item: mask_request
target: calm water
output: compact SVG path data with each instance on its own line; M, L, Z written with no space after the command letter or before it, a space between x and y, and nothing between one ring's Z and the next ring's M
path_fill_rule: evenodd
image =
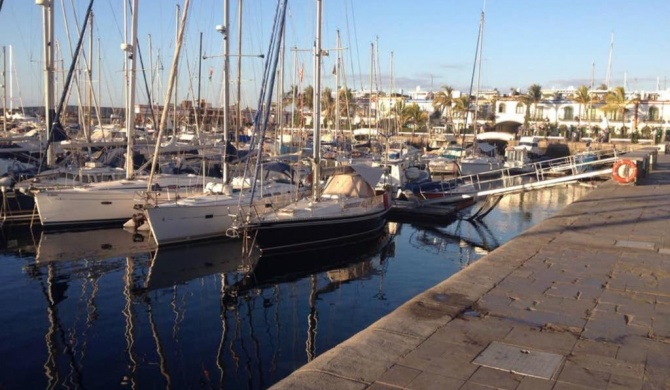
M417 294L438 283L588 192L588 188L572 186L506 197L479 225L460 220L446 226L389 222L387 234L369 245L329 249L297 257L251 260L240 256L241 244L229 241L155 250L147 242L120 229L70 233L38 233L5 231L0 266L0 319L3 330L0 334L0 388L196 388L267 388L318 355L355 334Z

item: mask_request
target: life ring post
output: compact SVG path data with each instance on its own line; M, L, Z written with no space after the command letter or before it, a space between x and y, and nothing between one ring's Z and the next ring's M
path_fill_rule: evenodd
M614 163L612 170L612 178L620 184L633 184L637 181L638 171L637 162L633 160L627 159L620 159Z

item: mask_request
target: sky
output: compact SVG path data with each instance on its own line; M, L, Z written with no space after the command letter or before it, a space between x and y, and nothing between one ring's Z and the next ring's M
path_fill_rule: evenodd
M333 88L336 82L332 70L339 52L345 66L338 81L353 90L369 89L371 72L374 77L373 85L386 91L439 90L445 85L467 92L471 84L481 13L485 14L479 86L480 90L497 88L502 94L518 88L523 92L533 83L548 89L558 89L605 82L611 52L610 85L640 91L666 89L670 68L670 0L461 0L323 0L322 47L330 52L323 60L323 86ZM42 24L41 7L30 0L5 0L0 13L0 46L11 47L12 106L43 105ZM222 37L214 27L223 24L223 0L191 0L180 62L177 90L179 100L192 99L197 95L200 33L203 37L203 53L211 58L202 60L201 97L216 106L222 105ZM243 38L240 81L242 107L255 107L262 80L263 60L254 56L267 52L276 4L276 0L242 0L242 25L238 23L238 0L230 0L230 54L237 55L238 30ZM124 0L96 0L94 4L94 24L93 85L104 106L124 106L123 54L119 46L124 40ZM158 102L164 102L168 75L174 52L177 4L183 9L183 0L140 0L138 11L138 37L148 79ZM284 92L298 82L296 69L304 68L301 89L313 83L311 54L316 30L316 0L288 0L284 70ZM71 62L70 46L74 47L89 0L53 0L55 7L55 37L60 51L58 69L68 69ZM238 56L230 58L231 80L231 103L236 101ZM147 102L142 74L138 74L137 102ZM61 72L58 76L58 92L64 78ZM77 104L76 93L68 103ZM338 30L341 43L338 51L337 38Z

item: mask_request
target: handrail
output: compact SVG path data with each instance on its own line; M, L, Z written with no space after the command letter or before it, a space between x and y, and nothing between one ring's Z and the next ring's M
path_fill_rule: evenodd
M465 186L472 186L471 190L465 191L457 191L457 188L445 190L442 197L430 199L426 199L423 192L419 193L424 197L424 203L440 203L447 202L464 197L477 197L497 193L505 193L505 189L513 193L520 189L530 189L545 186L556 185L567 181L606 174L610 168L598 170L594 169L604 165L610 166L620 158L616 150L593 152L587 156L595 156L593 160L583 160L584 154L575 155L523 165L529 171L513 175L510 167L479 174L461 176L442 182L451 184L457 181L461 183L458 187ZM522 184L523 179L534 177L533 183ZM562 178L546 178L553 175L570 173Z

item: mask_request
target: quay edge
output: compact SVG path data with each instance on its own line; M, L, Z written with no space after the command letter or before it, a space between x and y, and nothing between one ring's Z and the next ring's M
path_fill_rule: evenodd
M610 180L550 218L535 226L446 280L415 297L362 331L318 357L275 385L274 389L339 389L434 388L451 389L488 386L519 389L584 388L608 388L631 389L670 387L670 279L670 237L666 232L670 216L670 155L659 154L656 167L634 186L621 186ZM506 346L527 354L544 353L559 357L560 361L547 378L506 368L505 362L484 365L472 363L492 344Z

